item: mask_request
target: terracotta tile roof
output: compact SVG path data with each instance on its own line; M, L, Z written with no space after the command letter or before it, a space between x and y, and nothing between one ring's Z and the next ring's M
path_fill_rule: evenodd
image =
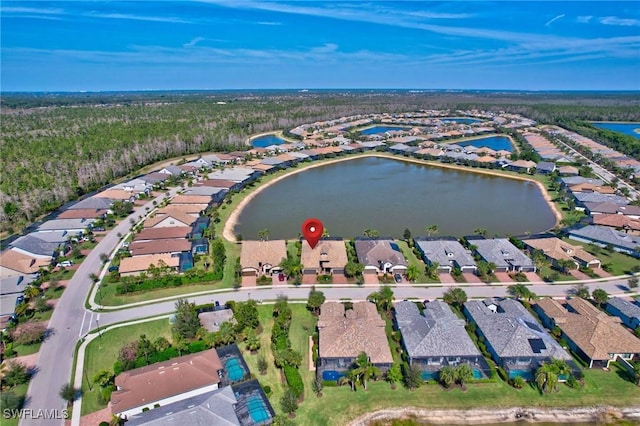
M28 274L38 272L39 268L48 266L52 262L52 257L37 257L28 255L16 249L10 249L0 253L0 267L7 268L21 273Z
M173 396L178 395L219 383L218 370L223 368L222 364L215 349L205 351L176 358L167 361L154 364L122 373L115 378L115 384L118 389L111 394L111 407L112 413L120 413L138 407L148 406L152 407L154 402Z
M130 243L129 249L133 257L134 256L153 254L172 253L191 251L191 241L184 239L163 239L159 240L155 240Z
M546 298L537 301L538 306L551 318L555 321L556 325L592 360L607 360L611 359L609 354L620 353L640 354L640 339L635 337L620 325L620 319L606 314L598 309L589 302L580 298L572 298L566 303L571 307L571 311L567 310L559 301Z
M393 360L385 331L385 322L377 311L375 304L368 302L353 302L353 309L345 312L344 305L338 302L325 302L321 307L321 313L318 321L319 337L319 358L356 358L362 351L367 354L373 364L380 364L393 363Z
M287 255L285 240L258 241L247 240L242 241L241 257L240 262L243 268L252 268L258 270L262 269L260 265L264 265L268 264L274 266L279 265L283 259L286 259Z
M626 228L637 231L640 230L640 220L633 219L627 216L620 214L598 214L591 216L591 220L593 224L618 228Z
M101 198L105 198L119 200L129 200L130 197L135 196L136 192L129 191L122 189L109 189L96 194L95 193L94 197Z
M344 268L348 261L346 248L343 240L320 240L313 250L305 241L302 245L301 262L304 268Z
M181 194L174 197L171 202L173 205L178 204L203 204L208 205L212 201L210 196L202 195L195 195Z
M491 156L487 155L485 156L480 156L474 160L474 161L482 163L494 163L498 160L497 159Z
M107 209L74 209L70 210L66 210L59 214L56 218L59 219L72 219L93 218L97 218L107 213Z
M558 238L542 238L538 239L533 239L523 240L524 244L534 249L540 250L547 256L555 260L569 260L573 261L577 260L587 264L594 262L599 264L600 262L596 257L584 250L582 246L570 244Z
M175 268L179 266L179 257L174 257L170 254L147 254L149 255L144 255L122 258L119 267L119 272L122 274L128 273L127 274L147 271L150 265L159 266L160 261L164 262L168 267Z
M220 179L205 179L207 180L200 181L199 184L205 186L215 187L222 188L230 188L238 184L235 182L230 180Z
M199 213L206 209L207 205L205 204L173 204L173 203L165 207L157 210L156 214L170 214L174 212L178 212L188 214L193 216L196 218L201 214Z
M188 234L191 232L191 228L187 227L167 227L163 228L144 229L139 233L134 235L134 241L138 241L160 239L187 238Z
M274 169L274 166L265 164L258 164L254 166L251 167L254 169L258 171L262 171L265 172Z
M577 184L568 186L572 192L597 192L603 194L615 194L616 190L614 188L607 186L596 185L589 183L581 183Z
M178 209L170 209L156 212L155 216L149 218L144 221L144 228L152 228L162 223L167 223L172 226L187 227L191 226L197 218Z

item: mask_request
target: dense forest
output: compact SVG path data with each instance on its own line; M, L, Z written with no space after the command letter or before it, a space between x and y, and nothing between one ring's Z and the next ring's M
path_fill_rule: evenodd
M167 158L214 150L226 151L244 149L246 138L253 134L272 130L289 128L306 123L357 114L412 111L420 109L468 109L472 108L519 113L541 122L556 123L560 120L574 123L580 120L611 120L640 121L640 101L634 94L554 93L429 92L413 93L402 91L323 91L303 93L275 91L256 92L238 91L234 92L158 92L47 94L2 94L0 129L1 133L0 218L4 231L15 232L22 226L67 202L123 176L131 175L142 166ZM626 144L617 144L623 151Z

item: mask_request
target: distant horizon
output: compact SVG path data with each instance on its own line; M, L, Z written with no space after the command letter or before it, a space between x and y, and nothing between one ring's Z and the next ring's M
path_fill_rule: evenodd
M547 91L640 91L640 9L635 1L574 1L570 2L472 1L376 1L364 3L360 1L234 0L91 2L12 0L0 4L0 78L4 92L91 92L209 90L270 90L324 88L444 88L434 90Z
M138 89L116 90L58 90L8 91L0 90L0 94L77 94L132 93L149 93L160 92L167 93L174 92L189 93L212 92L248 92L252 91L263 92L286 92L301 93L324 92L366 91L371 92L387 92L392 91L414 93L457 93L472 92L495 93L505 92L516 93L640 93L640 89L541 89L537 90L531 89L464 89L402 88L359 88L355 87L349 88L286 88L236 88L214 89Z

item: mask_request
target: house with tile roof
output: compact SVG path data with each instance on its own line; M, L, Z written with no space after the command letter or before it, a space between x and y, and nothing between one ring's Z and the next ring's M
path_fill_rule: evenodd
M496 364L505 370L510 378L518 376L522 377L526 380L532 380L536 370L540 365L553 359L566 360L574 374L580 375L579 370L568 353L562 348L534 317L517 301L513 299L487 299L483 301L477 300L470 300L464 304L464 314L472 323L476 324L476 332L480 338L484 339L487 350L491 355Z
M610 361L615 361L618 356L629 361L640 355L640 340L621 326L619 318L602 312L588 301L581 298L572 298L564 303L550 298L544 298L537 301L533 307L546 327L552 329L557 326L561 331L570 348L589 364L589 368L609 368Z
M150 228L144 229L140 232L134 235L134 241L145 241L163 239L189 238L191 231L191 227L181 227L176 226L172 227Z
M286 244L284 240L270 240L264 241L244 240L242 243L240 261L243 276L253 276L270 275L282 271L280 264L283 260L287 258Z
M389 238L378 238L358 237L354 240L358 262L364 265L364 273L369 274L404 273L407 268L407 262L396 242Z
M536 167L536 163L532 161L526 160L517 160L506 165L506 169L512 171L528 173Z
M154 254L174 254L191 251L192 245L191 241L184 239L159 239L161 240L139 241L135 241L130 244L129 249L132 256L136 256Z
M142 413L144 409L152 409L157 403L160 407L195 396L207 393L218 389L221 379L222 364L215 349L210 349L205 351L187 355L121 373L115 379L116 390L112 393L110 405L112 413L124 418Z
M606 306L606 311L612 315L614 315L621 319L622 323L633 330L636 330L640 325L640 304L636 301L635 303L631 301L618 297L610 297Z
M48 267L53 262L53 258L50 256L38 256L30 254L20 249L14 248L10 248L0 253L0 278L16 277L22 275L28 275L37 273L42 268Z
M159 267L162 265L172 271L177 271L180 264L180 258L169 253L165 253L161 254L148 254L122 258L119 265L119 272L121 276L135 276L148 271L151 266Z
M348 258L344 241L341 239L328 238L319 240L316 246L312 249L309 244L303 242L301 253L301 262L303 269L303 274L319 275L343 274L345 267L348 262Z
M631 218L631 217L620 214L597 214L591 216L591 224L603 226L607 226L626 233L630 233L636 235L640 235L640 220Z
M575 264L576 269L581 267L596 268L601 268L601 261L589 253L581 246L577 245L573 245L553 236L548 238L529 239L521 241L531 251L537 250L543 253L546 258L555 264L563 260L569 260Z
M437 264L437 269L439 273L451 273L454 269L458 269L464 272L476 272L477 266L470 250L466 249L454 237L442 238L418 237L420 238L414 238L415 246L422 256L423 261L430 266Z
M464 363L471 367L476 378L484 377L490 374L490 369L481 353L467 333L464 320L457 317L446 303L440 300L435 300L425 304L422 314L415 302L403 301L394 304L394 316L396 328L401 332L403 346L408 356L409 365L417 365L421 368L423 379L436 379L440 369L445 366L456 366Z
M337 302L325 302L320 309L320 314L317 325L319 334L318 357L316 371L317 376L325 380L336 380L350 369L359 354L364 351L369 357L371 363L383 372L387 371L393 361L385 330L385 322L377 311L375 304L368 302L356 302L352 304L352 309L346 309L344 304Z
M495 271L500 272L536 272L536 267L534 262L515 246L507 238L497 238L491 239L477 238L469 241L476 247L475 251L485 262L495 264Z

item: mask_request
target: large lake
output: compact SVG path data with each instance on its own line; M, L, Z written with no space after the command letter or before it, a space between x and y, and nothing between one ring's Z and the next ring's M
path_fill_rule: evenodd
M411 129L411 127L393 126L374 126L362 130L359 132L363 135L369 135L389 132L394 131L407 131Z
M593 122L592 125L596 127L605 129L633 136L636 138L640 139L640 134L634 130L640 129L640 123L626 123L604 122Z
M265 189L250 202L241 214L234 232L242 235L244 239L257 239L259 230L269 228L271 238L296 238L304 220L310 217L319 217L331 235L349 238L361 235L365 229L376 229L384 236L401 238L407 226L415 236L424 235L425 226L438 224L440 235L462 236L472 234L476 228L488 229L488 236L543 231L555 226L555 218L538 187L533 183L377 157L364 157L314 168L292 175Z
M441 121L446 122L454 122L460 124L470 124L480 122L483 120L473 118L463 117L447 117L445 118L441 118Z

